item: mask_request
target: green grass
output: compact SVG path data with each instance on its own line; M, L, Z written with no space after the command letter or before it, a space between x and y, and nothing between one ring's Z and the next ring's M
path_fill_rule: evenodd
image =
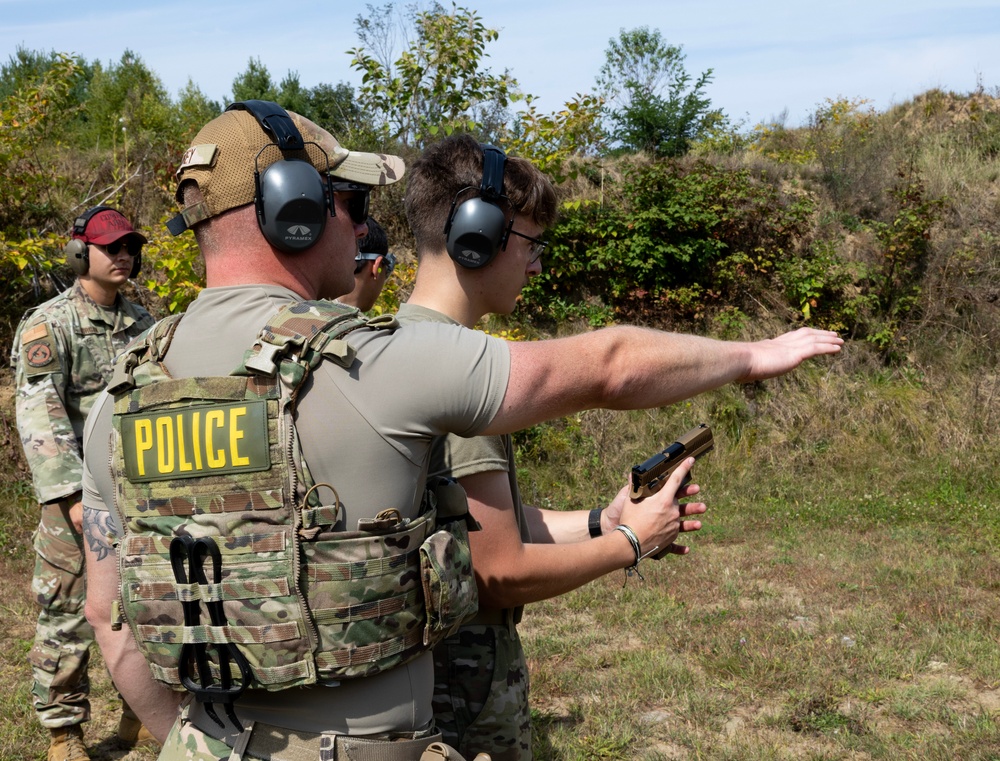
M696 422L708 420L716 431L717 448L694 469L709 509L702 532L686 537L692 554L642 563L644 581L615 573L559 598L528 606L521 629L530 669L534 752L538 761L604 759L745 761L779 759L905 761L1000 758L1000 554L1000 438L987 422L998 417L982 407L982 373L957 373L916 384L908 373L858 372L848 359L814 362L791 377L745 389L732 386L664 411L614 413L596 410L543 426L521 437L521 488L527 501L559 508L590 508L615 494L629 467ZM0 695L0 759L44 759L45 738L29 710L27 653L33 636L35 611L28 592L34 509L21 472L0 476L0 600L6 625L0 631L0 677L9 688ZM98 658L93 667L95 714L87 732L94 759L123 759L111 740L117 716L115 695ZM151 758L136 751L128 759Z
M644 581L614 573L564 597L528 606L521 628L531 674L535 755L538 761L605 758L636 759L1000 759L1000 650L996 638L1000 615L1000 480L1000 436L986 427L975 380L953 372L944 384L916 383L906 373L859 374L842 370L843 362L821 363L755 390L755 410L738 412L730 426L718 411L744 410L747 390L730 387L668 410L636 413L589 412L543 431L555 444L544 459L522 463L523 490L531 499L544 494L552 507L586 508L613 494L629 466L697 421L708 420L716 430L717 448L694 469L709 511L702 531L687 538L692 554L643 564Z
M795 504L776 498L753 500L754 486L742 483L745 497L710 501L709 528L690 538L691 555L643 565L644 582L615 574L561 598L529 606L521 630L531 669L536 759L638 758L761 759L837 758L912 759L1000 758L1000 652L996 640L1000 603L996 593L1000 570L994 544L1000 524L997 490L967 491L943 501L940 490L864 498L864 507L842 495Z

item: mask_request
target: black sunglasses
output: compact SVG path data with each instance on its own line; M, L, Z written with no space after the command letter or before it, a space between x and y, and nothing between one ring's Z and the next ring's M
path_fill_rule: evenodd
M133 238L125 238L114 241L102 247L107 251L109 256L113 257L118 255L123 245L126 247L126 252L133 258L140 255L143 244L142 242Z
M367 221L369 214L370 196L371 186L349 182L330 182L329 186L332 192L346 194L345 203L350 218L356 224L362 224Z
M397 264L397 260L394 254L390 253L382 254L370 252L359 252L355 258L356 264L356 272L360 271L366 261L374 261L383 256L383 264L386 270L386 277L391 276Z

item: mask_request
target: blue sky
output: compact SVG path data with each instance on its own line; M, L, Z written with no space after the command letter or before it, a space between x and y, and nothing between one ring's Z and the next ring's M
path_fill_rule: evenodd
M669 42L683 47L688 71L695 76L711 67L715 78L707 91L713 105L747 126L774 119L786 111L788 126L801 125L827 97L865 98L880 111L934 87L966 94L981 84L992 94L1000 85L1000 2L996 0L841 0L836 3L814 3L801 0L623 0L597 3L590 0L508 0L503 3L461 2L478 11L486 25L500 30L499 40L488 47L488 65L495 70L510 69L524 91L536 95L541 111L557 110L573 94L592 90L609 40L622 28L645 26L658 29ZM99 4L50 0L0 0L0 55L5 62L20 45L32 50L73 52L105 63L117 61L127 47L138 53L174 97L190 77L210 99L225 101L235 76L246 69L250 57L259 58L276 81L295 70L306 88L321 83L360 82L346 51L357 44L353 19L367 8L359 0L298 0L294 3L253 0L152 0L148 4L107 0Z

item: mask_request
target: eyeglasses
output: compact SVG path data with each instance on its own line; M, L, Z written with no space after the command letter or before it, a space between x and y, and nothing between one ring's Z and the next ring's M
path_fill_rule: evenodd
M353 223L361 225L367 221L369 214L370 194L371 186L350 182L330 182L329 187L335 193L342 193L346 195L344 202Z
M539 260L548 246L548 243L537 238L523 234L513 229L509 229L509 233L529 241L533 244L530 250L530 255L529 263L534 263Z
M133 258L140 255L143 244L142 242L133 238L125 238L114 241L104 246L103 247L111 258L118 255L123 245L125 246L127 254Z
M384 254L369 252L359 252L355 258L356 264L356 272L359 272L365 261L376 261L379 257L383 257L383 263L386 268L386 277L391 276L397 264L397 260L393 253L388 253Z

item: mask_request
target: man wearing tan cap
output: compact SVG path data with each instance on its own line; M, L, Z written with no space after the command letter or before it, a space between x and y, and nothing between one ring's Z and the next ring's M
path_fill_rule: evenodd
M476 593L469 563L464 499L446 482L425 494L427 459L435 435L504 433L588 407L655 407L725 382L772 377L814 354L837 352L840 339L819 331L757 344L727 343L632 328L608 329L573 338L513 345L461 327L427 323L396 329L393 320L364 321L353 308L312 300L335 298L351 290L357 241L366 231L368 191L403 177L403 163L394 156L349 152L314 124L268 103L248 102L222 114L200 130L178 173L182 219L171 228L192 227L205 258L207 286L182 319L165 321L119 360L113 379L88 420L84 461L109 464L86 469L84 499L90 585L87 612L113 676L150 730L165 741L160 758L393 759L459 758L438 743L432 717L433 665L429 649L476 611ZM637 541L618 531L596 540L623 568L635 564L640 547L668 546L701 504L680 505L675 497L689 462L656 495L621 511Z

